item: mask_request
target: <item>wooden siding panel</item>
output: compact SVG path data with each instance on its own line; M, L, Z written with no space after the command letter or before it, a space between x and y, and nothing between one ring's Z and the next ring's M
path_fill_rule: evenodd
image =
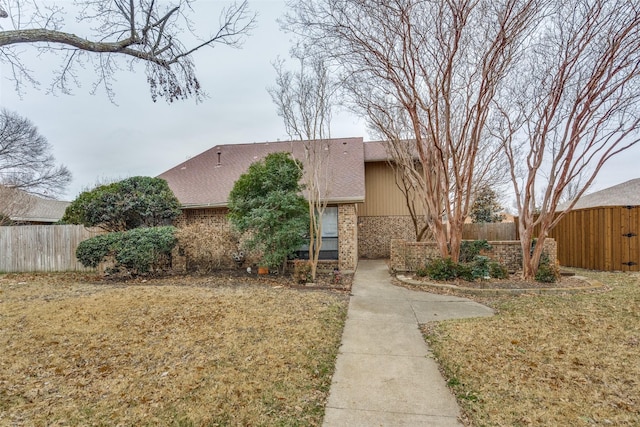
M395 178L393 169L387 162L369 162L365 164L365 202L358 205L358 216L400 216L409 215L404 195L395 183Z

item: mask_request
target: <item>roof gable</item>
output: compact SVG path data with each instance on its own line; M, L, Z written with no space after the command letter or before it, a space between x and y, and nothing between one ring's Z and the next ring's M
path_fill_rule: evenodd
M573 210L604 206L621 206L640 205L640 178L636 178L596 192L587 195L583 195L576 203L572 209ZM568 204L566 203L558 207L558 210L564 210Z
M167 180L169 186L183 206L187 208L206 207L219 207L226 206L229 194L240 175L246 172L251 164L264 158L270 153L279 152L291 152L295 158L302 160L304 146L301 141L284 141L247 144L218 145L166 171L157 177ZM332 203L347 202L362 202L364 198L364 151L362 138L329 139L328 149L329 153L328 167L330 179L328 201Z

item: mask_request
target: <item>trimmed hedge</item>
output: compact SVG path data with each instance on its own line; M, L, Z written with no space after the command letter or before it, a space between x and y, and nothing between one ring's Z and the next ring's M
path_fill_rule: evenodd
M133 274L146 273L153 270L158 270L170 259L171 253L177 242L175 235L176 228L170 225L163 227L157 227L139 228L123 232L115 232L94 237L81 242L76 251L76 257L86 267L96 267L109 257L113 257L116 263L116 269L124 269Z

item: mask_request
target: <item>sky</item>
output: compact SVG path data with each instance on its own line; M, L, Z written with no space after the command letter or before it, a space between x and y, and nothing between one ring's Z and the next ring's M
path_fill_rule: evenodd
M266 89L275 84L276 75L272 63L279 57L289 59L290 36L280 31L277 20L285 10L284 2L252 0L250 4L251 9L258 12L257 25L240 50L221 45L197 52L195 59L197 77L210 97L200 104L192 100L169 103L160 98L155 104L151 98L142 63L132 74L125 70L119 72L114 86L116 105L110 102L103 89L90 95L92 84L95 80L92 67L81 71L82 87L73 89L73 95L54 95L45 93L52 73L63 59L55 54L40 56L30 54L28 65L39 76L41 89L26 87L21 100L8 78L9 72L5 65L0 65L0 105L30 119L51 144L56 160L69 168L73 175L73 181L61 199L72 200L82 191L100 182L140 175L155 176L216 145L289 140L282 121ZM332 137L366 136L365 123L350 114L339 112L332 118ZM226 2L199 0L200 6L196 20L217 24L219 12ZM25 48L26 56L34 50Z
M39 77L40 88L26 86L21 97L14 89L6 65L0 65L0 105L30 119L48 140L58 163L66 165L73 174L73 182L59 199L72 200L81 192L99 183L138 175L155 176L216 145L288 140L285 129L266 87L274 86L276 76L272 64L279 56L287 60L291 36L281 31L277 20L285 11L284 1L250 0L250 8L258 13L257 25L240 50L224 46L198 51L195 57L197 75L209 97L201 103L190 100L167 104L163 99L152 102L142 63L132 73L125 69L119 72L114 86L116 103L110 101L102 89L94 95L90 94L95 75L91 66L78 72L81 87L73 89L73 95L47 94L46 87L51 81L51 75L63 58L54 54L36 56L33 48L24 47L25 64ZM640 176L640 146L635 146L606 165L589 192L608 187ZM332 137L364 137L365 141L370 139L363 121L347 112L334 113L331 132ZM196 4L196 22L202 29L210 22L213 27L217 24L219 11L227 2L198 0ZM71 6L71 1L58 1L58 5Z

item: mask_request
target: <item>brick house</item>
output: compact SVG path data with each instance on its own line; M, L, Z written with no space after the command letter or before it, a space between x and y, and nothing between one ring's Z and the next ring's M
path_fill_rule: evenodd
M389 164L384 142L364 142L362 138L340 138L328 140L328 172L329 182L328 206L323 219L323 258L337 260L339 268L344 271L355 270L359 257L374 258L389 258L391 239L416 239L413 227L403 194L396 185L393 171ZM218 145L166 171L158 176L166 180L183 207L182 224L205 223L215 228L228 226L226 218L228 196L236 180L253 163L275 152L291 152L295 158L303 159L303 144L298 141L225 145Z

